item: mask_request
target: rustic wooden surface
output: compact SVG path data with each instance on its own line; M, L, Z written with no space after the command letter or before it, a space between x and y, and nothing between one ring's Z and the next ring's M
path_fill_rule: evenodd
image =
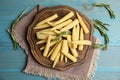
M63 5L68 5L72 7L77 9L83 13L91 19L99 19L110 24L109 31L108 33L110 38L110 42L109 47L107 51L101 51L100 54L97 64L98 64L96 71L96 73L94 76L93 80L120 80L120 30L120 8L120 0L62 0L64 1L60 0L0 0L0 80L46 80L46 78L37 76L29 75L22 72L23 68L24 69L26 62L26 57L24 50L19 47L17 51L14 51L12 45L11 40L7 31L8 28L10 27L11 23L23 9L27 6L31 7L28 9L30 10L38 4L46 7L50 6ZM87 9L83 7L87 6L84 4L89 4L93 3L95 2L99 3L100 2L104 2L111 5L111 7L115 13L116 15L116 19L110 19L108 14L106 10L103 8L93 8L89 10L85 10ZM97 31L95 31L94 35L100 38L101 38ZM49 79L52 80L54 79ZM56 78L55 80L57 80Z

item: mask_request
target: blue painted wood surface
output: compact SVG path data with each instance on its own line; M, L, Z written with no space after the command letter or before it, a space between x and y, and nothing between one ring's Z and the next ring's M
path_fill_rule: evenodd
M96 71L96 73L94 76L93 80L120 80L120 30L119 32L120 28L120 0L62 0L64 1L60 0L0 0L0 80L47 80L43 77L35 76L26 74L21 71L24 69L26 62L26 57L24 50L19 47L17 51L14 51L12 45L11 40L7 31L5 30L8 29L10 27L11 23L24 8L29 5L30 8L28 9L30 10L38 4L39 4L46 7L47 6L66 5L68 5L72 7L77 9L86 15L91 19L99 19L110 24L111 25L109 28L110 31L108 33L110 38L110 42L109 47L107 51L103 51L99 52L101 53L99 57L98 64ZM87 3L90 4L95 2L104 2L111 5L111 7L115 13L116 15L116 19L110 19L108 14L106 10L103 8L93 8L90 10L86 10L83 5ZM101 38L99 34L95 30L95 36ZM49 79L52 80L54 79Z

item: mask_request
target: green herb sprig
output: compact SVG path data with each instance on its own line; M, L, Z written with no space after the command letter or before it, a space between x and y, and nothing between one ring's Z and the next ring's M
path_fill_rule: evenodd
M109 42L109 38L106 32L107 31L108 31L107 25L108 26L110 25L106 23L103 23L102 21L95 19L93 19L92 22L94 26L99 32L104 39L104 44L96 44L95 43L94 48L99 48L105 50L107 49Z
M61 39L63 35L70 35L71 33L71 31L64 31L60 33L56 36L55 41L57 41Z
M17 41L14 35L14 31L13 31L15 28L17 24L25 14L26 10L30 7L27 6L18 16L12 23L11 27L10 27L9 31L12 41L14 50L16 50L18 45Z
M98 3L93 3L92 6L95 7L104 7L108 12L111 19L115 18L115 14L114 13L110 7L110 5L104 3L96 4Z

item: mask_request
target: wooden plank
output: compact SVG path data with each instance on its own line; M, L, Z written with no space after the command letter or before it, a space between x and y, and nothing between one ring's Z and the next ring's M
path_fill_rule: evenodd
M17 48L19 49L15 51L12 49L12 45L6 45L8 46L4 45L1 45L0 48L1 53L0 56L0 72L11 72L9 73L14 72L18 72L18 73L22 71L24 69L26 61L26 56L24 52L21 48ZM119 64L120 59L119 57L120 57L119 53L120 47L109 47L108 51L101 51L98 62L98 66L96 71L99 73L100 72L115 72L113 73L118 72L120 72L120 67L119 69L120 63ZM111 58L116 57L113 59Z
M33 8L35 5L39 3L44 6L53 6L63 4L65 3L77 9L86 15L90 18L92 19L93 18L102 20L110 24L111 25L109 33L108 32L110 39L110 45L116 46L115 45L119 46L120 45L119 40L120 42L120 38L117 37L120 37L119 32L120 29L119 24L120 26L119 19L119 15L120 11L115 7L120 7L119 3L118 5L118 0L114 1L114 2L111 0L107 2L108 1L102 0L98 0L97 2L106 2L110 4L111 4L112 9L115 11L116 15L117 18L115 19L109 19L109 16L107 12L104 8L95 8L89 11L90 10L85 10L82 5L83 3L88 2L90 3L91 2L87 0L85 1L78 1L64 0L64 2L62 2L59 0L55 1L57 0L53 0L54 4L51 4L50 1L35 1L31 0L25 1L16 1L14 0L10 2L9 3L8 5L7 0L4 1L3 0L0 4L1 7L0 8L1 13L0 14L0 25L1 23L0 28L1 26L0 32L3 34L0 34L1 37L3 37L2 41L1 39L2 44L6 44L6 42L12 43L11 42L9 38L8 37L8 33L7 35L6 29L10 27L10 23L11 23L13 19L17 18L16 17L27 5L28 4L32 3L32 5L30 5L30 9L29 10ZM99 37L99 34L95 32L95 35ZM9 23L5 23L3 22L7 22L5 21L9 22ZM15 8L15 7L19 7L20 8ZM94 2L96 2L96 1L97 0L93 1ZM76 5L73 4L76 3ZM112 6L115 5L117 6ZM5 6L7 7L4 7Z
M31 76L31 75L20 72L3 72L1 73L0 71L0 80L46 80L46 78L38 76ZM52 80L52 79L51 78L51 80Z
M98 66L112 67L119 67L120 65L120 61L119 63L120 59L120 47L109 47L107 51L101 51L100 54L98 61Z
M84 0L78 0L80 1L74 0L75 1L71 0L63 0L65 1L57 0L53 0L54 4L50 3L52 2L48 0L46 1L40 0L42 1L36 0L37 1L32 0L20 1L11 0L13 1L5 0L4 1L0 1L0 18L1 16L0 21L0 25L1 23L0 28L1 26L0 32L3 34L0 34L0 37L4 37L0 40L0 43L5 44L7 43L5 42L11 43L11 42L6 31L6 29L10 27L10 24L23 9L28 5L30 6L30 9L29 10L33 8L36 4L40 3L40 5L47 6L63 5L65 4L66 6L66 4L72 7L77 9L86 15L90 18L93 19L93 18L98 19L99 19L108 23L111 25L110 28L110 30L108 34L109 34L110 40L110 45L117 46L115 45L120 46L120 42L119 44L120 38L117 37L120 37L119 32L120 29L119 24L120 26L119 20L120 14L119 16L120 10L117 8L115 7L120 7L120 5L119 0L111 1L113 0L108 1L104 0L90 0L92 1ZM112 5L111 6L111 7L114 11L116 15L116 19L112 19L112 20L110 19L107 11L103 8L94 8L90 10L86 10L83 6L84 3L92 3L95 2L104 2ZM95 32L95 35L99 37L99 34ZM15 7L19 7L19 8L17 8ZM4 22L4 23L2 22L3 20ZM20 7L18 6L22 6Z
M120 67L118 66L98 66L97 68L97 72L116 72L117 73L118 72L119 74L120 70Z
M24 68L26 61L26 55L24 51L25 50L23 50L19 47L18 46L18 50L14 51L12 45L4 45L0 46L0 71L6 70L5 71L8 69L17 69L22 70Z
M1 74L0 72L0 80L17 80L15 79L24 80L47 80L45 78L37 76L33 76L26 74L14 72L8 73L9 72L4 72ZM95 80L99 80L97 79L102 80L120 80L120 76L119 78L120 74L119 73L107 72L100 72L95 74L97 75L92 79ZM48 79L51 80L59 80L57 79ZM6 76L7 76L7 77L6 78ZM102 77L101 78L101 76L102 76Z
M120 80L120 73L116 72L97 72L94 77L93 80Z
M17 80L15 79L20 80L46 80L46 78L38 76L32 76L28 74L25 74L21 72L3 72L1 73L0 74L0 80ZM113 72L97 72L95 76L94 75L93 80L120 80L120 73L115 72L117 73ZM55 78L53 79L47 79L50 80L60 80Z
M4 62L8 63L10 61L14 63L22 62L21 63L23 62L24 63L26 59L25 60L26 56L24 52L24 50L22 50L19 46L18 50L14 51L13 48L13 46L11 45L0 45L0 62L2 63L6 63ZM120 66L120 62L119 64L120 59L119 56L120 56L119 51L120 53L120 47L109 47L107 51L101 51L100 54L98 61L98 66L104 66L108 67L111 66L116 67Z

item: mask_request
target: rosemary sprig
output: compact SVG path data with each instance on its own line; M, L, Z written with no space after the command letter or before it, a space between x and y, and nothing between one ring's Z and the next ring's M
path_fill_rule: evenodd
M98 3L93 3L92 6L95 7L104 7L108 12L111 19L115 18L115 14L114 13L110 7L110 5L104 3L96 4Z
M14 31L13 31L15 28L17 24L25 14L25 12L28 8L28 5L18 16L12 23L12 24L9 30L11 30L9 32L11 37L14 48L14 50L16 50L18 45L18 44L14 35Z
M105 23L104 23L101 21L97 19L94 20L94 21L99 24L99 25L107 31L108 31L108 30L107 26L111 26L109 24Z
M108 31L107 25L108 27L109 25L110 24L103 23L103 22L96 19L93 19L92 22L96 30L97 29L101 35L104 39L104 44L96 44L95 43L94 48L100 48L104 50L106 50L108 46L109 42L109 38L106 32L107 31Z
M56 36L55 41L56 41L60 40L63 35L70 35L71 33L71 31L64 31L60 33Z

